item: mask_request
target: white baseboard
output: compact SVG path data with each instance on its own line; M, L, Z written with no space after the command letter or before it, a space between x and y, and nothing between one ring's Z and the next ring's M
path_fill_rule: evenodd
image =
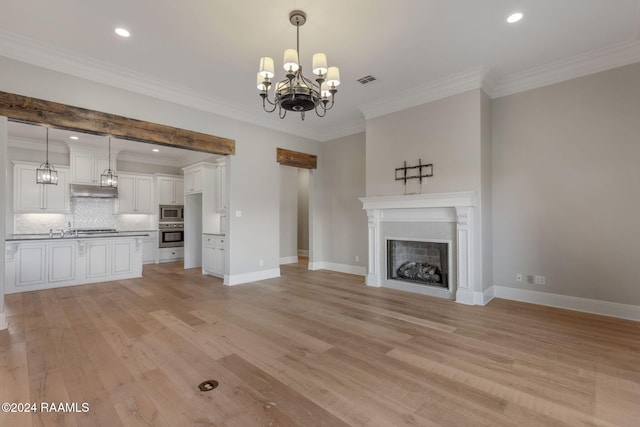
M617 303L563 295L514 288L499 286L494 286L494 293L496 298L500 298L542 305L572 310L608 316L636 321L640 321L640 306Z
M366 275L366 268L364 267L342 264L327 262L309 262L309 270L327 270L339 272L349 274L359 275L363 276Z
M299 249L297 253L298 253L298 256L309 256L309 250L305 250Z
M277 269L264 270L253 272L234 275L225 275L223 284L229 286L233 286L245 283L248 283L263 280L280 277L280 268L275 268Z
M2 312L0 314L0 330L2 330L7 329L7 325L6 321L5 314L6 313Z
M297 263L298 261L298 256L292 256L288 257L284 257L280 258L280 265L285 264Z

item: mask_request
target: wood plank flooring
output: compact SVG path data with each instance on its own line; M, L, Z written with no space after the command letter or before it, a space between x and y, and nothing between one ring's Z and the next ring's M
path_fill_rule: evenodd
M361 426L640 426L640 323L496 299L485 307L464 306L447 300L364 286L362 277L324 271L308 271L302 263L282 267L283 277L234 287L224 287L219 279L201 275L199 269L183 270L181 263L144 266L144 278L131 280L8 295L5 302L9 329L0 333L0 402L89 404L89 412L0 413L0 426ZM219 381L218 389L202 393L196 386L210 378Z

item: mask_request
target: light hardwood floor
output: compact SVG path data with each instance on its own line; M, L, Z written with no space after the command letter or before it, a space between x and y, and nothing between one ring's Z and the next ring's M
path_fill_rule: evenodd
M89 413L0 414L0 426L240 426L475 426L640 426L640 323L494 299L487 307L469 307L445 300L364 286L362 277L323 271L309 272L301 265L282 266L282 278L225 288L219 279L201 275L199 269L183 270L180 263L145 266L143 279L8 295L5 307L10 330L0 332L0 389L2 402L89 402ZM200 392L196 385L210 378L221 383L214 391Z

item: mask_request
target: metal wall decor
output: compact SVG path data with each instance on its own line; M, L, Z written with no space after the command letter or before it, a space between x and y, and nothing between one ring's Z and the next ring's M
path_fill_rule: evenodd
M403 182L406 187L407 180L414 179L418 179L420 184L422 184L423 178L433 177L433 164L423 164L419 158L417 166L407 166L407 162L404 160L404 166L399 168L395 168L395 180L403 181Z

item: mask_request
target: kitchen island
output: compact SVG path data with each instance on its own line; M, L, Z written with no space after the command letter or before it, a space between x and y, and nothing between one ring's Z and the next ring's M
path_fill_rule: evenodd
M35 234L11 235L7 237L5 245L5 294L13 293L134 278L142 277L142 249L143 241L150 233L138 232L114 232L110 233L76 235L72 234L65 235Z

